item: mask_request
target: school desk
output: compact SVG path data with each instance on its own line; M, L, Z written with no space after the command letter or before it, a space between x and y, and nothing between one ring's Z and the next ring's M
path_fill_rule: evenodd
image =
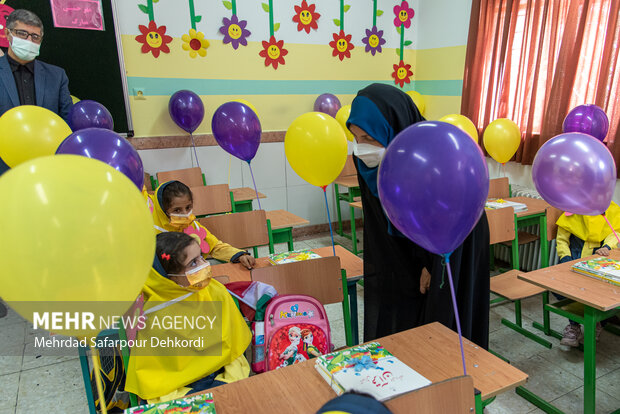
M233 204L233 212L243 212L252 210L252 203L254 199L257 199L257 194L254 188L247 187L231 189L231 200ZM258 192L258 198L267 198L263 193Z
M544 309L570 319L584 325L584 414L595 413L596 346L595 333L595 324L620 312L620 288L612 284L570 271L570 267L580 261L601 256L590 256L581 259L568 262L526 273L519 274L519 278L568 298L553 304L544 303ZM520 395L539 407L553 407L548 403L529 391L521 389L517 391ZM620 250L614 248L609 255L612 259L620 260ZM561 334L550 330L547 325L546 334L561 338ZM583 305L583 310L575 306L576 302Z
M515 236L511 244L511 260L513 269L519 269L519 228L529 227L538 224L540 231L540 245L541 267L548 267L549 246L547 242L547 209L551 206L543 200L527 197L511 197L504 200L526 204L527 211L516 213L514 218L515 228ZM523 233L520 237L524 237Z
M213 393L217 414L249 412L315 413L326 402L336 397L335 393L314 367L315 361L311 360L299 364L253 376L243 380L204 391ZM431 323L376 340L398 358L435 384L463 374L458 334L438 323ZM468 340L464 339L467 373L473 380L473 386L479 391L475 398L475 411L482 414L482 402L525 383L528 375L506 363ZM411 411L416 405L416 392L412 392L387 401L386 405L396 414L402 413L438 411L427 406L426 409ZM449 399L455 396L445 393L441 398L433 402L433 406L442 404L441 399ZM473 412L474 408L471 404L466 413Z
M347 238L352 237L343 231L340 202L344 201L348 203L355 201L355 197L359 197L361 195L358 181L355 171L353 175L339 176L333 183L336 201L337 216L338 222L338 234ZM345 187L348 191L341 193L339 190L340 187ZM350 212L353 212L352 207Z
M310 224L308 220L301 218L285 210L275 210L271 211L266 211L266 216L270 224L270 241L269 250L272 255L275 251L274 244L283 243L287 243L290 251L294 250L292 230L293 227L302 226Z
M359 343L358 314L357 293L356 284L363 276L363 260L346 249L343 246L335 245L336 255L340 258L341 266L346 272L348 296L349 296L350 316L352 331L352 338L346 342L350 346ZM228 276L231 282L251 280L251 275L249 270L239 263L225 263L212 266L212 273L214 277L219 276ZM323 257L333 256L332 246L312 249L312 251ZM256 268L264 267L272 265L266 257L256 259Z

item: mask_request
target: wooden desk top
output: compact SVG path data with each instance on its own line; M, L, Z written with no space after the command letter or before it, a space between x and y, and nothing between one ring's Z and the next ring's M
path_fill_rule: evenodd
M291 412L291 406L295 407L294 413L314 413L329 400L335 398L335 393L314 367L315 361L311 360L299 364L253 376L243 380L213 388L206 391L213 393L218 414L256 412L258 406L271 412ZM437 322L382 338L378 340L388 350L405 363L434 383L462 375L462 368L458 338L457 334ZM483 400L516 387L525 383L529 376L472 343L465 340L468 373L473 379L474 386L481 391ZM406 402L417 396L415 392L390 400L385 403L395 414L411 412L410 407Z
M363 209L362 202L360 201L357 201L349 203L350 206L356 208L364 210Z
M518 277L543 288L552 291L599 310L605 311L620 307L620 288L612 284L570 271L570 267L577 262L601 256L594 255L588 257L525 273L521 273ZM610 252L610 257L620 261L620 249L615 249Z
M360 279L363 275L363 260L346 249L341 246L335 245L336 255L340 257L341 267L347 271L347 281L354 281ZM251 280L251 275L249 270L239 263L224 263L211 266L213 276L228 276L231 282ZM311 250L323 257L332 256L333 254L331 246ZM266 257L256 259L256 264L255 268L267 267L272 265Z
M511 197L504 200L522 203L527 205L527 211L516 213L517 217L529 216L535 214L543 213L551 206L543 200L527 197Z
M275 210L271 211L266 211L266 217L271 221L271 227L273 230L298 226L307 225L311 223L307 220L297 216L285 210Z
M354 175L339 177L335 180L334 179L334 183L339 185L340 186L348 187L351 188L355 187L359 187L359 184L356 173L355 175Z
M232 190L234 201L244 201L256 199L256 193L254 189L249 187L244 187L240 188L230 189ZM266 198L266 196L259 192L258 194L259 198Z

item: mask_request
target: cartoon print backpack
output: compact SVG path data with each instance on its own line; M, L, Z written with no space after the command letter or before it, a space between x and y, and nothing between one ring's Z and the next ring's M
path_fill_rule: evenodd
M305 361L330 352L331 348L331 340L329 324L325 310L321 303L313 297L304 295L281 295L273 298L266 309L264 322L254 322L253 326L254 340L254 360L252 366L253 372L264 372L284 367Z

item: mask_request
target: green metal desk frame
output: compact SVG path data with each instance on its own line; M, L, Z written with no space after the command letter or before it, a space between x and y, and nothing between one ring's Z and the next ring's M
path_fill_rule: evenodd
M340 193L338 184L334 183L333 185L335 193L337 214L338 222L338 229L337 233L344 237L351 238L355 233L351 235L344 233L343 228L342 222L340 202L343 201L350 203L354 201L354 198L360 196L361 194L360 188L358 186L354 187L347 187L348 191L344 193ZM352 225L354 222L354 215L352 215ZM354 232L354 227L352 227L352 232ZM353 208L350 209L353 210Z
M293 227L288 227L277 229L272 229L270 220L267 218L267 223L269 238L269 250L270 254L275 254L275 244L283 243L287 243L288 251L293 251L294 247L292 231Z
M587 414L595 413L596 377L596 323L606 319L620 312L620 308L613 309L606 311L602 311L582 303L583 308L583 312L575 312L564 309L568 306L578 302L568 299L562 300L553 304L548 304L548 292L544 292L546 293L544 309L548 312L552 312L581 324L584 326L584 342L583 346L584 354L584 413ZM517 389L517 393L530 402L540 408L548 412L557 413L562 412L538 396L526 390L521 393ZM543 325L534 323L535 327L542 330L548 335L561 339L562 335L558 332L550 329L548 322Z

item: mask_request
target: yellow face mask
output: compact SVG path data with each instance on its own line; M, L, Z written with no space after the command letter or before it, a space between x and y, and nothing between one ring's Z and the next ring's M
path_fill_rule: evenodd
M170 225L179 228L185 228L189 226L196 218L196 217L191 210L188 214L170 214Z
M210 282L212 277L211 265L207 262L189 271L184 274L169 274L169 276L185 276L189 282L189 286L186 287L193 290L200 290L208 286Z

